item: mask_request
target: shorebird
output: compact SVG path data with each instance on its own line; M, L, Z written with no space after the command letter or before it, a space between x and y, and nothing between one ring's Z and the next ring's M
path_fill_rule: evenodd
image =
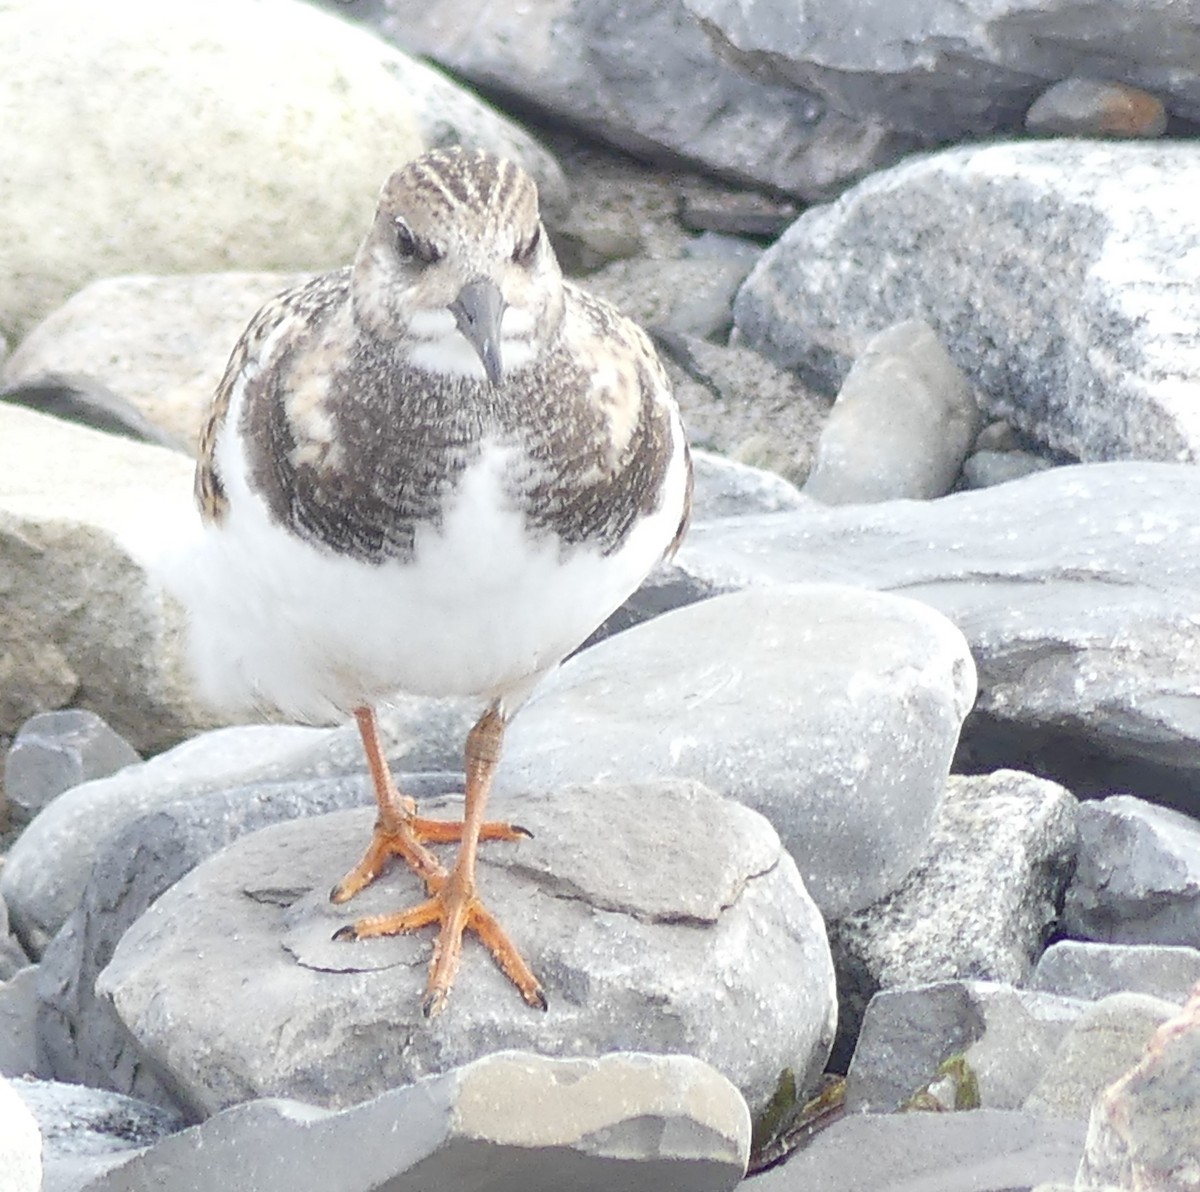
M361 861L333 888L333 902L345 902L380 875L391 857L402 858L425 882L426 898L412 908L347 924L336 937L356 939L439 926L423 1006L427 1015L441 1011L458 969L464 931L476 933L530 1005L546 1007L542 986L476 890L478 841L520 839L521 828L485 821L485 806L506 723L532 689L676 548L688 524L692 463L669 382L646 334L614 308L564 280L539 214L535 183L522 168L490 153L458 148L427 153L391 174L354 263L279 295L254 317L234 350L202 432L195 491L205 526L190 569L191 656L204 691L216 703L316 724L353 715L360 731L379 808L373 837ZM388 772L374 707L398 692L478 697L484 711L466 738L463 822L422 819ZM460 848L449 870L428 846L455 840Z

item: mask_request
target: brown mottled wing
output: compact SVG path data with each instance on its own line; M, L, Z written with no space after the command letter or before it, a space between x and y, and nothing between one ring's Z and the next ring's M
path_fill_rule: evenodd
M694 486L694 469L690 449L685 441L684 447L686 471L686 491L683 509L680 521L675 534L661 558L664 562L672 559L678 550L685 536L690 523L692 513Z
M332 274L323 274L278 295L263 306L252 319L235 346L200 432L194 486L195 498L204 522L218 525L227 513L228 499L214 457L216 442L228 413L236 386L247 370L257 371L270 363L260 358L266 343L285 321L296 320L298 329L302 329L312 309L322 305L331 286L343 285L348 269Z

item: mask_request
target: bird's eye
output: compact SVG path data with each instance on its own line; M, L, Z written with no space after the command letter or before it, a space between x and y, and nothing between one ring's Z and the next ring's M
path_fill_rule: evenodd
M396 219L394 223L395 243L398 254L403 258L411 258L416 256L417 250L416 240L411 231L403 221Z
M539 224L527 240L518 242L513 251L512 260L518 264L530 264L540 244L541 228Z
M395 244L397 253L402 259L418 261L426 265L431 265L442 259L443 251L431 242L418 238L401 219L397 218L394 221Z

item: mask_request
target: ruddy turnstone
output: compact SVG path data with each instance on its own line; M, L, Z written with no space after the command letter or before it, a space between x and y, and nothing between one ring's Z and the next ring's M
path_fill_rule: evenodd
M539 216L535 183L520 167L486 152L453 149L429 153L397 170L383 186L373 222L352 264L280 295L257 314L236 346L202 432L195 490L206 528L192 563L191 652L203 689L220 705L273 709L301 723L356 717L379 808L374 833L364 856L330 894L340 904L376 879L391 856L403 858L425 882L427 898L410 910L358 920L336 934L358 940L439 924L424 1004L426 1015L440 1011L456 975L464 930L475 931L530 1005L546 1007L541 985L477 893L475 871L479 839L516 839L521 829L483 820L506 723L534 686L632 592L656 563L674 551L688 522L691 482L689 451L667 378L645 333L615 309L564 280ZM485 709L465 741L465 814L461 824L420 818L387 769L374 706L397 692L479 696ZM459 840L457 859L448 871L427 845Z

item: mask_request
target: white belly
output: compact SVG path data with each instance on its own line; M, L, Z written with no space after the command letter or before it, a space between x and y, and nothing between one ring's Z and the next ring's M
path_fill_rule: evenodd
M187 562L183 590L191 621L190 655L204 696L230 710L275 709L292 720L316 722L339 718L360 704L377 702L398 691L431 695L474 695L518 704L541 676L577 645L638 586L671 541L682 515L685 485L683 459L674 460L660 511L639 522L616 552L607 557L581 546L562 553L555 537L531 540L520 512L507 507L500 482L505 452L490 447L466 474L439 527L420 528L412 561L373 565L318 550L272 524L262 503L246 486L239 451L232 436L221 446L230 507L224 525L208 527Z

